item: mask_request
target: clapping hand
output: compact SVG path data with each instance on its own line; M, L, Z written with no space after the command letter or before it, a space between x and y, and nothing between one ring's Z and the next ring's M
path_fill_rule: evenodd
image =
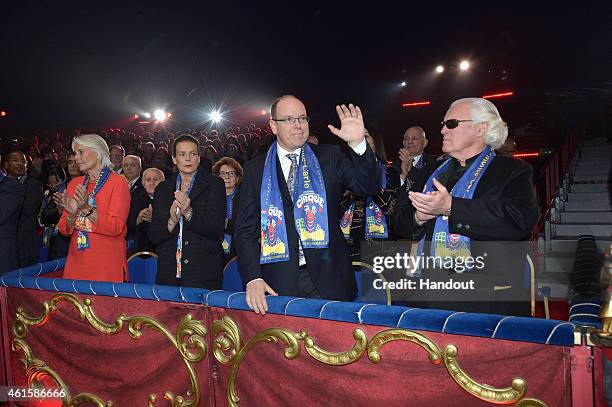
M410 191L408 193L410 199L415 209L423 214L434 215L444 215L450 210L452 202L452 197L444 185L440 183L437 179L433 179L433 184L437 189L437 191L432 191L425 193L421 193Z
M149 222L150 223L152 219L152 207L150 204L148 207L143 209L139 212L137 220L137 224L139 224L143 221Z
M336 106L337 113L340 120L341 128L339 129L332 125L328 125L329 130L334 134L351 145L351 147L355 147L363 141L365 137L365 130L363 118L360 108L349 103L348 107L345 105Z
M190 199L187 194L184 193L180 191L175 191L175 201L173 202L176 202L178 208L180 209L181 215L186 215L190 208Z
M60 207L65 209L69 214L74 215L80 210L84 210L88 205L87 193L85 187L81 185L78 185L75 190L74 197L68 197L67 192L56 192L53 196L53 201Z
M414 159L414 157L409 153L407 149L403 148L402 147L399 151L399 157L401 161L401 172L400 177L401 175L402 180L405 180L412 167Z

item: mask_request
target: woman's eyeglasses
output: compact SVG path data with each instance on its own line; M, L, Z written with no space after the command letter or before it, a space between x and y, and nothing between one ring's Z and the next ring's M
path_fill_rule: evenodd
M219 176L223 178L230 177L235 177L236 175L236 171L220 171L219 174Z

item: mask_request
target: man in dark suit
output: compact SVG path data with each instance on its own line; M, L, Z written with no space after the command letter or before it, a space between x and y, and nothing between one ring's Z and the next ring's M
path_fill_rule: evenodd
M410 191L421 192L427 180L440 163L437 160L436 156L425 153L424 150L428 143L425 132L420 126L411 126L405 132L403 138L403 146L399 151L399 160L394 161L393 167L399 173L400 183L401 185L398 190L398 195L406 195ZM411 240L412 236L406 236L402 235L401 231L394 227L394 231L397 236ZM390 224L394 225L395 221Z
M41 207L43 195L43 190L41 182L31 177L27 176L27 161L24 153L20 151L14 151L7 154L4 161L4 168L8 177L18 180L24 187L25 196L19 217L19 226L18 230L19 244L19 267L25 267L39 262L39 240L36 232L37 224L37 218Z
M149 240L148 231L152 218L152 207L155 190L160 182L164 181L165 177L163 172L156 168L148 168L143 172L142 177L143 188L138 189L131 193L130 211L127 222L128 234L134 237L134 245L133 252L135 253L144 251L155 252L155 245Z
M295 226L294 203L287 184L294 184L294 168L303 168L303 163L296 164L309 136L308 118L304 104L294 96L288 95L276 99L271 108L270 126L277 139L277 156L270 159L275 161L278 186L282 200L283 221L285 225L289 260L260 264L261 244L257 240L263 238L261 227L261 206L262 180L266 164L267 155L260 155L246 164L245 172L235 224L235 239L240 272L246 285L246 302L257 313L265 314L267 307L264 293L337 300L352 300L355 296L356 284L346 242L339 227L339 206L343 192L347 189L358 195L369 196L377 194L381 183L375 156L365 141L363 119L360 109L352 105L336 107L341 123L341 130L329 125L330 131L349 144L351 150L348 157L335 145L309 145L320 167L325 190L325 204L328 222L328 245L318 248L304 248ZM309 165L308 170L312 177L313 171Z
M528 240L537 218L537 203L532 183L532 169L528 164L510 157L494 156L492 150L502 145L507 137L507 126L492 103L486 99L471 98L455 101L446 114L442 129L443 141L442 149L449 157L442 167L434 172L426 185L426 192L413 191L400 195L395 218L396 229L404 236L413 236L416 240L424 238L424 256L433 255L433 248L445 253L452 252L466 238L470 240L472 258L483 257L485 268L477 268L470 272L460 273L449 270L423 270L422 279L429 278L433 280L474 280L477 288L449 293L448 301L419 299L415 306L449 309L461 311L486 312L528 316L528 289L524 282L526 244L519 242Z
M23 204L24 196L24 187L20 183L13 179L6 176L5 172L0 168L0 208L0 252L4 258L0 262L0 275L18 268L19 264L17 237L20 210Z
M424 150L428 143L425 132L420 126L411 126L405 132L403 138L403 146L399 151L399 160L396 160L393 164L400 174L401 190L406 191L421 191L428 177L439 164L436 156L425 153Z
M140 157L136 155L128 155L123 158L123 164L122 168L130 189L130 193L133 193L143 187L142 184L141 174L142 168L142 161Z

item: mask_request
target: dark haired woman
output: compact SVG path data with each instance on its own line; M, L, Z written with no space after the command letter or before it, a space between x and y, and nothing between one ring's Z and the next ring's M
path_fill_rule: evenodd
M155 245L158 258L157 284L197 287L218 290L221 286L224 263L222 245L226 211L225 187L222 181L217 177L198 169L200 158L198 141L190 135L183 135L176 139L172 147L172 159L177 168L177 173L158 185L154 195L152 220L149 229L149 239Z

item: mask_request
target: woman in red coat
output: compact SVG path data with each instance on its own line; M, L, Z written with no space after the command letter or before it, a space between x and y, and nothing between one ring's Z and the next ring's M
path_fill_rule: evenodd
M103 138L94 134L77 136L71 143L79 169L84 175L73 179L68 185L67 192L55 194L54 200L64 208L58 227L60 233L65 236L71 236L70 246L63 277L69 279L91 280L113 282L123 282L127 270L126 255L126 223L130 206L130 197L129 188L125 178L113 172L109 156L109 149Z

